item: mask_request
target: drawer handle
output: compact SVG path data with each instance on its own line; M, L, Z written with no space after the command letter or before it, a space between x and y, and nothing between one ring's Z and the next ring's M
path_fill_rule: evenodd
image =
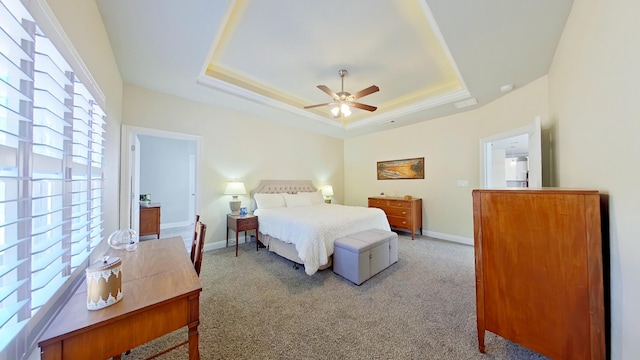
M407 222L405 221L403 221L403 224L407 224Z
M403 211L402 214L405 215L408 213L405 211Z

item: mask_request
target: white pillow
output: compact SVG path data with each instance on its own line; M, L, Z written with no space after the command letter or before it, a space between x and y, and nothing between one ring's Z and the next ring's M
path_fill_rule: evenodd
M304 194L310 198L312 205L323 204L324 202L324 198L320 190L319 191L311 192L297 193L300 194Z
M311 198L303 193L298 193L300 194L284 194L284 198L286 203L287 208L302 207L312 206Z
M276 208L285 207L285 202L283 194L277 193L279 194L258 193L254 195L254 199L256 203L257 208L262 209Z

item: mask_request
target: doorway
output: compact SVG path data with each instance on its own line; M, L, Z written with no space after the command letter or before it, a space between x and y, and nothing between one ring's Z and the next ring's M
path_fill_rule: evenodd
M541 128L539 115L530 125L484 138L480 140L480 183L483 188L526 187L536 188L542 186Z
M156 190L151 195L151 202L160 202L161 208L161 223L160 227L163 231L169 227L187 226L193 224L195 216L200 210L199 194L200 190L200 176L197 165L200 157L200 137L191 135L139 127L123 125L122 132L121 173L121 227L129 227L139 232L139 203L141 186L145 187L144 192L149 193L149 188L158 188L163 186L162 182L170 181L173 189L184 188L184 194L175 197L175 191L167 192ZM167 159L179 152L182 157L173 160ZM170 171L179 166L185 170L178 173ZM166 151L165 155L154 153ZM191 149L182 151L185 146ZM152 163L156 163L155 172Z

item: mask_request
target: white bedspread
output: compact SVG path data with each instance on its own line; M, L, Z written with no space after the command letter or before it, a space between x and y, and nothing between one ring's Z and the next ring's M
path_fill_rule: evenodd
M335 240L342 237L361 231L374 228L386 230L391 230L386 216L382 209L353 206L348 206L333 204L319 204L305 207L258 209L254 212L259 218L259 226L260 232L277 238L287 243L293 243L305 267L305 272L309 275L314 274L320 266L327 264L329 256L333 254Z

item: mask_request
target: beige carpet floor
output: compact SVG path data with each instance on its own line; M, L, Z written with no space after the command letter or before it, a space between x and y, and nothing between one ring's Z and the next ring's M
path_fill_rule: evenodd
M201 297L200 353L202 359L547 359L542 356L488 332L486 339L486 354L481 354L477 347L473 247L422 237L412 241L410 237L401 235L399 239L399 261L358 287L335 274L329 269L307 276L302 268L295 270L290 262L263 249L256 253L255 243L241 244L239 256L235 257L233 247L205 253L200 277L203 285ZM138 359L145 358L186 338L186 330L179 330L136 349L122 359ZM159 359L188 359L188 348L184 346L164 355Z

